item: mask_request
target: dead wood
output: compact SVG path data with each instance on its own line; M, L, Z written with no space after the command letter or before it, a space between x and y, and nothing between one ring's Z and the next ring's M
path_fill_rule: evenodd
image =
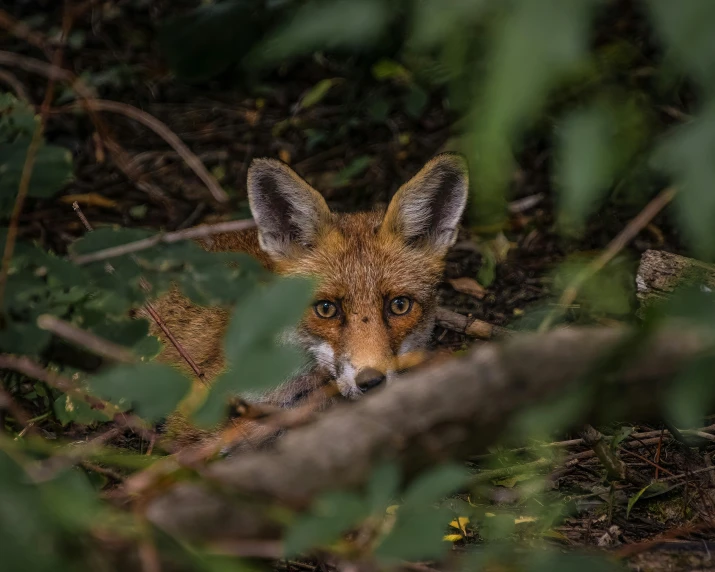
M640 303L639 315L643 314L646 309L668 297L680 286L697 286L711 291L715 290L715 266L693 259L663 251L653 250L648 250L642 255L636 278L637 296Z
M477 347L467 355L408 374L380 392L354 404L335 407L312 424L291 431L269 451L250 453L214 463L202 473L212 485L260 504L264 500L278 501L303 508L319 493L335 488L359 486L366 481L376 463L387 457L400 457L407 475L449 459L463 460L495 442L517 413L539 402L547 402L590 383L591 398L575 425L612 420L615 415L646 420L657 419L674 376L687 360L712 347L699 335L691 331L662 331L634 345L633 330L614 328L559 329L543 335L523 334L503 343ZM146 513L153 523L178 535L198 539L234 536L245 538L268 532L262 510L248 515L243 507L239 510L214 488L210 491L200 485L182 484L152 500Z

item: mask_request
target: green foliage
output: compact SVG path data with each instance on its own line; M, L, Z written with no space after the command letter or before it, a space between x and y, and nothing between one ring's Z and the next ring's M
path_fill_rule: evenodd
M304 54L317 49L357 48L371 44L379 38L391 17L391 11L386 3L379 0L335 0L331 2L312 1L304 4L283 23L281 24L254 48L250 57L252 66L270 66L296 55Z
M512 175L527 137L555 138L554 171L560 232L581 232L608 200L632 201L638 207L665 183L677 185L676 224L698 258L714 259L715 181L715 44L710 37L715 10L712 0L642 0L665 59L654 64L639 46L606 39L606 45L593 49L595 0L431 0L411 1L349 0L294 2L229 1L209 2L161 24L158 40L169 66L183 80L201 82L238 69L237 77L273 70L310 53L364 55L387 38L399 48L367 59L368 71L379 84L359 107L369 120L383 125L396 110L418 119L431 101L445 101L462 116L458 143L471 161L473 223L502 230ZM83 265L72 263L74 257L156 236L149 230L100 228L71 245L69 259L20 240L14 251L0 313L0 349L27 357L76 382L80 388L152 423L170 414L187 393L190 381L175 369L154 363L108 367L36 326L38 316L47 313L130 350L147 363L161 348L148 334L148 321L128 317L149 298L141 279L151 284L154 297L174 286L199 305L222 307L232 313L224 346L229 368L214 384L195 420L210 426L221 420L229 394L250 395L273 387L304 364L304 355L278 341L296 324L310 299L313 285L305 280L271 278L251 257L233 253L208 253L192 241L157 245L131 254ZM363 492L332 491L295 519L284 537L286 557L320 548L331 550L345 533L360 526L376 533L365 550L388 565L403 559L439 559L451 545L442 538L450 518L468 514L484 542L481 550L465 559L468 568L512 560L528 570L616 570L610 561L554 551L528 552L526 557L507 549L519 530L511 513L488 514L466 501L439 502L469 480L462 468L445 466L419 476L403 493L397 513L385 516L386 508L400 493L400 470L389 463L377 469ZM110 514L82 471L57 469L52 462L73 457L38 447L28 437L0 440L0 538L4 565L10 569L76 569L72 550ZM30 141L39 121L33 109L11 96L0 93L0 248L5 244L7 220L17 192ZM633 309L633 265L625 258L615 260L583 284L568 318L587 323L603 318L628 319ZM579 419L593 399L588 387L581 387L542 406L529 408L511 427L513 436L545 439ZM81 399L33 380L26 394L15 374L3 377L3 386L15 397L43 404L62 426L100 424L110 419ZM705 356L683 370L667 405L671 420L682 426L698 425L712 390L713 359ZM634 69L647 66L664 94L675 79L695 86L693 117L683 126L672 128L654 121L645 109L656 104L638 88ZM71 179L73 168L70 151L41 141L29 187L29 200L51 198ZM715 319L711 293L700 285L655 308L653 324L671 317L712 330ZM342 78L316 78L293 110L301 111L348 90L335 88ZM156 459L138 453L98 451L87 457L129 471L150 466ZM247 569L237 560L201 552L187 543L182 548L199 570ZM124 64L82 76L95 88L126 85L135 69ZM570 257L553 274L555 295L577 282L591 260ZM347 186L371 167L373 158L363 154L334 176L333 187ZM486 287L497 278L499 258L487 248L478 278ZM305 132L312 148L333 140L329 129L308 127ZM628 502L626 516L638 501L663 491L653 485L637 492ZM78 31L68 38L69 49L81 50L89 38ZM75 97L72 90L60 86L55 106ZM561 509L552 502L543 521L553 522ZM146 217L146 208L134 207L129 215L139 222ZM614 449L630 433L628 427L612 439ZM352 127L353 117L335 130L342 136ZM331 60L331 76L346 67Z
M30 107L8 94L0 93L0 215L9 213L18 191L26 156L39 119ZM61 190L64 185L71 180L73 165L70 151L58 146L48 145L43 142L39 148L35 157L35 164L28 189L28 197L49 197Z
M446 525L451 515L449 510L443 506L437 508L433 505L466 483L469 477L463 466L445 465L436 468L420 476L405 492L402 503L397 512L397 521L389 534L378 546L375 551L376 556L388 562L403 560L420 560L440 557L450 547L442 538Z
M126 409L131 408L140 416L149 421L156 421L172 412L190 388L190 381L174 367L156 363L116 366L105 373L94 376L90 381L90 391L103 399Z
M224 339L224 350L228 369L214 383L208 398L201 410L196 414L196 421L203 425L211 426L218 421L227 396L231 394L244 394L268 389L276 386L299 368L305 361L304 355L295 347L279 343L279 337L288 329L294 326L303 314L312 296L314 286L311 280L299 278L284 278L275 280L265 287L257 288L243 299L235 308Z

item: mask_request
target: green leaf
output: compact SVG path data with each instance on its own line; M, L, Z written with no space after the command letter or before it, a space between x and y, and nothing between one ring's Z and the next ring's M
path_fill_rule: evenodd
M479 190L472 204L474 216L484 224L502 222L506 206L504 194L513 166L512 147L535 114L541 108L553 86L585 59L588 53L590 15L595 4L593 0L572 1L568 0L516 0L498 24L487 69L482 97L471 110L473 138L470 146L474 177L472 188Z
M715 358L711 356L703 356L692 360L676 378L671 388L669 398L665 400L664 404L672 422L677 426L684 427L700 426L702 418L707 414L707 408L715 395L715 384L713 384L713 374L715 366Z
M592 107L572 114L567 119L560 134L559 143L559 152L562 158L559 162L560 198L560 216L562 223L581 225L586 217L596 209L603 198L612 180L614 165L613 151L610 130L610 116L600 107Z
M443 540L444 532L450 519L450 512L444 508L438 509L429 506L415 507L407 507L403 504L397 513L397 520L394 527L380 545L375 549L375 556L386 563L393 563L397 561L412 561L428 559L438 559L450 548L449 544Z
M715 237L712 232L712 222L715 218L715 194L712 190L712 183L715 179L715 162L711 159L715 154L715 103L714 101L700 117L688 124L674 130L654 155L653 165L675 177L679 192L674 201L681 228L696 256L703 259L712 259L715 255Z
M410 83L412 80L412 74L401 64L391 59L382 59L373 65L372 70L373 77L379 81L392 80L403 83Z
M284 542L284 558L291 558L314 547L327 545L340 538L342 534L357 524L367 516L366 506L358 496L350 493L342 492L334 492L323 495L313 505L309 514L301 517L292 525L286 534Z
M181 400L187 393L190 387L190 381L176 368L158 363L146 363L133 365L119 365L104 373L94 376L90 381L91 391L96 395L121 407L133 408L139 416L151 422L156 421L174 411Z
M618 448L621 443L633 433L635 427L621 427L618 432L614 435L612 440L610 444L611 449L614 451Z
M415 3L410 40L413 46L424 49L448 42L460 28L470 28L481 18L489 4L484 0L423 0Z
M33 170L28 189L28 195L32 197L49 197L61 190L72 178L73 170L71 153L68 149L51 145L43 145L38 149L33 166ZM22 137L10 143L0 142L0 212L9 212L19 189L20 182L30 142L30 137Z
M14 570L50 571L62 566L58 551L59 547L51 517L31 481L22 468L15 463L4 451L0 451L0 536L2 548L3 569Z
M313 281L303 278L278 278L266 286L257 287L238 304L233 313L224 338L224 350L228 369L214 382L206 401L194 416L194 421L203 426L211 426L219 422L228 396L255 391L261 391L275 387L305 364L305 356L298 348L281 344L278 339L287 329L296 325L312 299L314 286Z
M400 466L393 462L386 462L375 468L367 485L366 499L371 508L370 512L373 514L383 514L394 496L398 492L398 488L400 483Z
M8 319L4 329L0 329L0 348L5 352L26 355L37 355L45 349L51 340L51 336L50 332L40 329L33 323L25 323Z
M628 519L631 511L633 507L643 494L650 488L652 484L650 484L640 490L635 494L629 498L627 505L627 511L626 518Z
M391 15L386 3L379 0L336 0L332 2L309 2L299 8L295 14L253 50L250 56L251 65L258 66L272 65L293 56L304 54L316 50L332 50L345 47L359 47L372 44L382 33L389 21Z
M648 0L647 3L653 23L660 34L666 41L681 65L705 86L711 89L715 87L715 46L712 41L712 23L715 19L715 3L708 0L683 0L679 2L673 2L669 0Z
M366 156L362 155L355 158L345 167L337 173L333 181L333 187L338 188L342 187L350 183L353 179L361 174L372 164L373 160L372 156Z
M264 33L269 22L269 16L261 0L234 0L221 2L203 3L195 9L185 14L171 18L161 25L158 36L160 48L172 69L180 78L190 81L202 81L213 77L242 60Z
M57 398L53 404L53 409L57 418L63 426L73 422L82 425L91 425L97 422L105 422L110 420L110 416L100 410L91 408L85 401L64 394Z
M376 550L375 555L386 561L403 560L414 560L439 557L449 546L443 541L444 529L449 521L451 513L447 507L436 508L434 504L468 481L469 475L463 466L447 464L435 468L417 478L404 495L404 501L397 514L397 521L394 527Z
M421 475L409 488L404 496L404 501L403 506L419 506L434 502L451 493L468 482L469 478L469 474L463 466L454 464L447 464L437 467Z
M316 84L305 93L301 99L299 104L300 108L305 109L310 107L320 102L327 94L332 87L336 84L336 80L332 79L323 79Z
M429 101L429 96L427 92L417 85L413 85L406 95L404 100L405 110L408 115L413 118L419 118L422 114Z

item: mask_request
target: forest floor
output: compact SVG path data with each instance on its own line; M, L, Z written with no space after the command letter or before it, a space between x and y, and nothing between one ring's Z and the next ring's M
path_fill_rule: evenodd
M151 27L158 16L126 9L114 17L92 16L75 24L86 39L66 52L65 67L89 75L102 98L134 105L165 123L201 160L232 197L229 208L217 207L204 185L168 145L146 127L120 114L104 114L108 130L130 159L129 176L117 168L104 141L86 117L58 107L48 120L47 139L72 150L76 176L58 197L33 201L21 216L21 235L61 254L85 229L70 206L76 199L93 226L116 225L171 230L248 215L245 186L247 168L254 157L279 157L323 193L332 209L357 210L388 202L392 193L434 154L450 145L455 120L440 94L433 94L420 114L413 117L396 105L382 120L373 118L365 101L394 101L400 96L399 87L385 85L366 73L357 73L346 64L314 58L265 80L260 98L241 86L230 86L219 81L198 87L179 83L168 71L156 49ZM656 496L638 501L627 516L627 502L638 490L631 484L608 489L598 460L582 442L565 443L566 462L550 475L554 495L569 499L569 513L554 530L553 542L564 547L585 546L609 550L621 556L633 570L715 570L715 471L710 471L715 453L715 441L693 449L669 437L661 428L623 422L637 433L651 432L651 436L628 436L622 444L623 461L647 478L659 477L670 485ZM583 239L564 240L554 229L554 201L549 170L552 154L548 137L534 137L520 152L512 183L510 217L491 247L497 254L496 264L485 260L485 234L467 221L455 248L449 253L444 284L440 286L441 304L449 309L503 327L529 327L529 317L541 317L552 304L558 280L553 271L571 255L589 258L605 247L638 211L609 205L592 218ZM634 273L641 253L650 248L682 253L682 246L665 215L660 215L639 233L615 262L630 289L629 307L618 315L588 311L574 304L567 317L585 323L615 323L635 319ZM503 480L491 485L492 503L519 506L518 481ZM313 107L300 108L297 104L320 80L348 76ZM19 70L15 74L31 102L39 106L44 94L45 80ZM438 327L435 336L441 346L457 350L479 343L459 333ZM481 283L484 291L477 296L456 291L449 280L465 278ZM23 42L0 33L1 49L35 55ZM49 416L39 423L47 435L77 430L62 426ZM706 430L715 436L715 425ZM472 540L459 541L454 549Z

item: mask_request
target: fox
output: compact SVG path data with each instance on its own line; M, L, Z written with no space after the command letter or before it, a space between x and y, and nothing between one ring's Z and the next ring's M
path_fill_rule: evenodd
M312 302L298 323L285 342L300 345L312 359L308 371L284 383L258 400L282 408L292 408L313 391L328 385L336 396L352 402L381 387L390 385L405 368L406 357L427 349L432 341L437 305L437 290L443 275L446 253L455 242L468 197L469 176L466 159L458 153L438 153L396 191L386 207L353 213L333 213L322 195L286 164L273 158L255 158L249 166L247 178L247 196L255 228L241 232L220 234L200 242L209 251L243 252L256 258L267 271L280 275L310 277L316 285ZM202 371L208 384L226 369L222 341L229 319L229 309L196 306L174 288L153 303L166 326ZM149 331L163 343L158 359L192 373L185 361L158 325L152 323ZM175 440L191 444L207 437L208 432L188 429L186 420L177 412L171 434ZM197 380L195 390L200 392L201 383Z

